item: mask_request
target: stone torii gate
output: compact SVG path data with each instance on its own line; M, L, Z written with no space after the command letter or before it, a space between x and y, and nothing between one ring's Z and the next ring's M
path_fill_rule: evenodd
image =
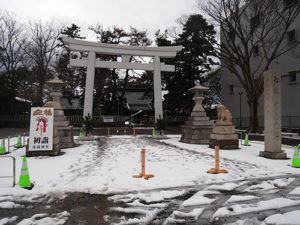
M88 52L88 57L80 59L70 59L70 65L77 67L87 67L86 84L85 88L84 111L83 116L92 115L95 68L105 68L126 69L143 70L154 71L153 80L154 78L154 98L155 120L160 117L163 118L162 96L161 85L161 71L171 72L175 72L175 66L171 65L166 65L160 62L160 58L171 58L175 57L177 52L181 50L183 46L161 47L150 47L130 46L126 46L114 44L108 44L92 42L63 37L63 42L68 45L71 51ZM96 53L100 54L121 56L123 62L111 61L104 61L96 60ZM153 63L133 63L129 62L130 56L136 56L153 57Z

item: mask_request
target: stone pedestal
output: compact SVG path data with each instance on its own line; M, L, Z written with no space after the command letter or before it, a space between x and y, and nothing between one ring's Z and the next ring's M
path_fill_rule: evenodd
M202 111L194 111L191 113L191 117L189 117L185 124L185 125L182 126L182 136L180 140L181 142L193 144L209 144L209 139L213 129L212 124L209 120L210 119L206 116L206 112L204 110Z
M283 152L281 148L281 78L279 70L271 70L264 73L264 119L265 117L264 124L264 132L265 150L260 152L259 155L263 157L274 159L287 159L286 153Z
M229 110L223 105L219 105L217 106L218 114L218 119L213 129L213 131L210 137L209 147L211 148L215 148L215 146L219 146L220 149L238 149L239 147L238 136L235 132L235 128L232 124L232 116Z
M69 122L64 114L63 110L61 109L54 109L54 127L56 128L56 132L53 134L58 136L60 140L60 146L62 149L66 148L70 148L74 147L73 132L73 127L71 126L69 126Z
M217 122L213 129L212 133L210 137L210 141L209 146L211 148L215 148L215 146L219 146L220 149L238 149L239 147L238 136L239 135L235 134L235 128L230 121L230 124L228 121L227 123Z

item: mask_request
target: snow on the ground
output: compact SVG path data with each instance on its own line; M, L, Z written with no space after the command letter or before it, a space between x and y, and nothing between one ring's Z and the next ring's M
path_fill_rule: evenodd
M245 182L235 183L231 183L231 182L220 185L212 185L207 188L209 190L220 190L229 191L233 190L242 185L247 183L246 180Z
M18 219L18 216L14 216L10 218L6 218L0 219L0 225L11 224L13 224L11 223Z
M222 159L228 159L246 162L259 166L263 166L273 170L274 171L268 175L271 176L279 175L284 173L288 173L299 174L299 168L295 168L291 167L291 162L293 157L294 151L294 147L292 146L282 145L282 149L287 153L288 160L273 160L264 158L259 156L259 152L264 150L264 141L255 141L249 140L250 146L245 146L240 144L240 139L239 141L239 148L241 149L235 150L220 150L220 167L223 169L227 169L223 163ZM215 153L214 149L208 148L208 145L189 144L185 143L179 142L181 135L169 135L170 139L160 141L162 142L185 149L188 149L192 151L198 152L202 152L210 155L214 155Z
M228 223L224 225L258 225L256 224L265 225L259 222L257 218L246 218L248 219L238 220L232 223Z
M36 214L31 217L27 219L25 219L18 223L18 225L54 225L52 224L59 225L64 225L70 215L68 212L64 211L65 212L57 213L50 215L46 214L47 213Z
M0 208L23 208L24 206L19 204L13 203L15 202L6 201L4 202L0 202Z
M257 196L249 195L232 195L226 202L225 204L235 202L246 201L255 199L259 198Z
M213 216L213 218L244 214L251 212L257 212L265 210L273 209L277 209L290 206L298 205L300 204L300 200L293 200L285 198L279 197L281 198L276 198L269 200L261 201L251 204L238 204L227 207L223 207L218 209Z
M121 222L115 223L113 223L114 225L119 224L117 225L134 224L147 224L155 218L162 210L160 209L156 209L152 210L149 210L145 211L144 215L138 217L127 219L124 217L120 217L119 220ZM134 209L132 210L127 211L127 213L138 213L138 210L134 211ZM119 207L119 212L126 212L126 209L120 208ZM105 220L106 219L108 221L110 216L106 216Z
M277 179L273 180L263 181L262 183L255 185L253 185L245 189L245 191L251 192L262 191L266 191L270 190L284 187L288 185L294 181L296 179L294 178L280 178L282 179ZM275 190L273 191L277 191L279 190Z
M199 184L220 182L269 175L274 168L270 170L262 166L256 166L252 161L249 163L230 160L221 161L221 166L225 167L229 170L229 174L223 174L215 175L206 173L210 168L214 166L214 158L208 152L213 151L205 145L190 145L202 148L205 154L188 151L179 148L161 144L150 139L140 138L134 138L131 136L115 136L117 137L107 138L105 144L101 143L99 148L97 141L85 142L80 142L80 145L71 149L63 149L61 155L54 157L49 157L43 156L27 158L30 177L35 186L31 191L25 190L17 187L13 188L8 187L4 188L0 188L0 197L4 195L14 195L27 197L32 194L36 194L60 193L76 191L94 193L109 193L145 190L149 189L188 186ZM141 169L140 154L142 148L146 149L146 173L156 175L148 180L131 177L140 173ZM17 182L18 181L22 162L22 158L25 154L25 147L11 153L16 159ZM0 171L7 170L10 168L2 168L0 164Z
M300 195L300 187L297 187L288 194L290 195Z
M220 194L220 192L214 191L199 191L191 197L183 202L180 207L185 207L199 205L205 204L209 204L215 201L217 199L213 198L209 198L204 195L213 195Z
M173 212L173 215L177 217L184 217L182 218L188 217L192 217L196 220L202 213L204 210L204 208L197 208L195 209L194 209L190 212L185 212L177 211L177 210Z
M300 210L297 210L289 212L282 214L276 214L268 217L263 221L267 224L278 225L286 225L291 224L297 225L295 224L300 224Z
M160 202L164 200L181 196L185 194L187 192L183 190L171 190L169 191L155 191L144 193L128 194L120 195L116 195L109 197L109 200L111 200L115 202L129 202L133 200L138 199L144 202L149 203L156 202Z
M251 142L251 146L241 146L240 150L220 151L221 161L220 167L229 170L228 174L208 174L207 171L214 166L214 150L205 145L199 145L180 143L179 136L171 136L171 139L161 141L171 145L167 145L154 141L149 138L126 136L114 136L106 139L106 144L101 142L99 146L97 141L79 142L79 146L69 149L63 149L61 155L53 157L42 156L27 158L30 177L35 186L31 191L23 189L17 186L12 189L11 183L0 189L0 202L13 200L16 196L22 197L22 201L34 201L37 196L43 196L54 193L58 196L64 197L64 193L73 191L93 193L118 193L147 190L162 188L179 187L222 182L229 182L228 184L220 185L214 187L224 190L232 190L237 186L229 181L299 172L299 170L289 166L291 160L272 160L258 157L258 152L264 149L263 142ZM140 154L142 148L146 149L146 174L154 174L154 178L147 180L131 177L140 173L141 169ZM165 192L159 191L152 196L144 196L144 201L159 201L163 199L175 197L171 194L185 194L176 190L172 192ZM22 162L22 158L25 154L25 147L8 154L16 158L16 180L18 183ZM11 174L11 159L0 157L0 172L6 174ZM293 152L293 148L284 146L289 157ZM276 184L272 183L273 187L282 186L284 181L278 181ZM0 179L0 187L4 180Z

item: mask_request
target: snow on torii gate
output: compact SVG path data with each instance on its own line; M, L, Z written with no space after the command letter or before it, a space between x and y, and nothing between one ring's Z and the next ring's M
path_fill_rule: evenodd
M92 115L95 68L107 68L126 69L143 70L154 71L153 77L154 81L154 98L155 120L159 118L160 115L163 119L163 115L161 81L161 71L171 72L175 72L175 66L171 65L166 65L160 62L160 58L171 58L175 57L177 52L181 50L183 46L161 47L150 47L130 46L126 46L114 44L108 44L92 42L63 37L63 42L68 45L71 51L88 52L88 57L81 59L70 59L70 65L77 67L87 67L86 84L85 88L84 111L83 116ZM110 55L122 56L122 62L112 61L104 61L96 60L96 53ZM138 56L153 57L153 63L145 64L147 63L133 63L129 62L130 56Z

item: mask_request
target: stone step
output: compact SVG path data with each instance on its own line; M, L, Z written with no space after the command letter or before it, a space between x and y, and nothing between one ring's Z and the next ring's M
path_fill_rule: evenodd
M207 116L206 112L192 112L191 115L193 117L207 117Z
M58 115L54 117L54 121L67 121L67 117L65 116Z
M188 118L188 121L209 121L209 117L196 117L192 116Z
M54 121L54 126L59 127L65 127L69 126L69 121Z
M56 110L55 108L54 112L54 116L64 116L64 111L62 110Z
M211 126L213 125L212 122L211 123L208 119L207 121L186 121L186 124L184 125L189 126Z

